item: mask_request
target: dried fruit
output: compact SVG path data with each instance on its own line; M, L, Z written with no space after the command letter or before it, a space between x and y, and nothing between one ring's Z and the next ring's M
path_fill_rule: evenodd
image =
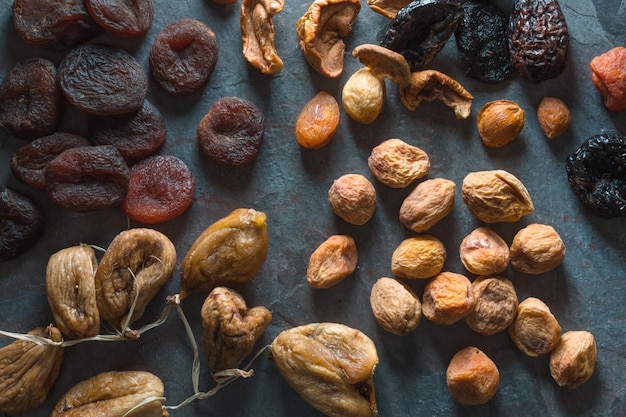
M141 318L148 304L173 274L176 263L176 251L174 246L167 236L153 229L141 228L133 228L121 232L113 239L103 257L96 271L95 279L97 304L102 320L106 320L113 324L119 331L123 332L127 330L123 325L129 325Z
M310 405L329 417L375 417L377 413L373 376L379 358L373 341L360 331L342 324L332 323L313 323L282 331L271 344L271 357L288 384Z
M63 358L64 348L60 346L51 344L41 344L22 340L18 340L0 349L0 412L11 414L22 414L32 411L44 403L52 386L55 382L59 374ZM52 326L35 328L27 334L48 339L53 343L58 343L62 341L62 336L59 330Z
M482 335L489 336L505 330L513 321L517 313L518 303L517 295L513 284L508 280L504 278L492 276L481 276L472 281L472 288L473 296L475 301L473 309L465 319L469 327L473 330Z
M603 98L605 106L612 111L619 111L626 108L626 82L623 75L626 70L626 47L618 46L600 55L593 58L590 63L590 67L592 72L591 77L593 84Z
M275 35L274 30L273 17L276 13L280 13L284 7L284 0L243 0L241 6L240 23L242 36L243 50L243 56L251 65L257 68L264 74L277 74L283 69L283 63L278 54L274 42Z
M4 186L0 186L0 261L6 261L14 258L29 249L37 243L43 234L45 227L45 220L43 214L34 202L29 198Z
M443 242L433 236L427 235L418 235L420 236L409 237L401 242L392 254L391 265L392 273L399 278L416 279L430 278L440 273L443 268L447 254Z
M399 139L392 138L382 142L373 148L368 159L368 166L376 179L384 184L393 188L402 188L406 187L416 180L425 176L429 173L430 167L430 160L426 152Z
M566 158L566 169L569 183L573 192L584 206L589 209L591 213L604 218L621 217L626 217L626 172L623 168L626 161L626 138L613 133L603 133L591 137L587 140L574 152Z
M380 78L384 78L388 79L402 87L407 85L410 81L411 73L409 66L405 58L400 54L387 48L373 44L363 44L354 48L352 52L352 56L359 59L359 61L369 69L372 74Z
M397 14L399 10L408 5L412 0L367 0L368 6L374 11L390 19L394 19Z
M213 374L228 369L237 368L246 356L250 354L256 343L272 320L272 313L262 305L248 309L245 301L241 295L235 291L226 287L216 287L209 294L203 303L201 311L202 325L202 345L205 357Z
M129 37L144 35L150 29L154 15L154 9L153 0L141 0L130 2L122 0L86 0L85 3L90 16L102 27L108 32L116 35Z
M320 91L308 102L307 102L298 115L296 121L295 136L298 143L305 148L315 149L320 148L328 144L333 137L338 127L340 115L338 103L332 95L324 91Z
M510 255L508 246L504 240L496 233L488 227L479 227L466 236L461 243L459 251L460 259L467 270L476 275L491 275L501 273L508 267L510 260Z
M349 223L356 225L362 225L368 222L374 215L376 204L376 191L372 184L367 178L360 174L346 174L335 180L330 188L328 192L328 201L334 213Z
M510 17L509 28L509 51L513 65L520 73L524 77L536 83L556 77L563 71L567 64L567 60L569 41L569 33L564 15L557 0L515 0L513 12Z
M557 98L551 97L544 97L540 103L537 110L537 115L541 130L548 139L552 139L562 135L568 129L571 122L571 117L569 109L563 101Z
M238 166L250 163L255 160L261 148L264 139L265 123L264 115L254 103L238 97L224 97L216 100L207 113L200 122L197 129L197 136L200 147L205 155L215 162L231 166Z
M515 222L526 215L534 212L534 206L527 190L518 178L504 170L491 170L470 173L464 179L462 185L462 198L468 209L476 218L486 223L509 222Z
M133 416L152 417L165 417L169 416L163 405L164 399L164 387L162 381L154 374L143 371L111 371L101 373L80 382L71 388L59 399L51 413L51 417L95 416L104 415L111 417L129 417Z
M181 264L181 281L180 298L183 299L191 293L209 291L219 285L230 285L244 283L252 279L262 267L266 259L268 246L268 238L265 213L252 209L240 208L235 210L225 217L215 222L206 229L202 233L191 246Z
M351 118L360 123L369 124L375 121L383 110L386 93L385 83L383 79L373 74L369 68L361 68L352 75L344 85L342 92L342 106Z
M422 302L422 314L429 320L437 324L445 325L449 325L454 323L466 316L472 311L475 301L475 297L472 291L472 284L465 275L449 272L441 272L427 283L425 287Z
M493 361L481 350L472 346L468 346L455 354L451 360L446 371L446 380L449 391L453 399L460 404L471 405L477 405L484 404L490 400L496 393L499 385L499 372L497 367Z
M314 288L328 288L336 284L354 272L357 266L358 256L357 248L353 238L346 235L333 235L317 247L310 257L306 276L308 284Z
M591 378L594 371L597 358L597 348L595 340L592 334L587 331L568 331L561 335L559 342L555 349L551 352L550 359L550 373L559 386L563 386L573 389L578 387Z
M523 352L527 355L534 357L546 354L552 351L558 344L561 333L561 327L547 305L539 299L534 297L530 297L519 303L517 314L514 321L509 327L509 333L515 345Z
M96 300L95 276L97 268L97 261L94 249L86 244L79 244L56 252L49 258L46 269L46 289L48 302L54 317L56 325L63 334L75 339L90 337L97 335L100 330L100 315Z
M513 239L510 250L511 264L515 270L528 274L541 274L552 270L561 264L566 254L566 249L563 241L559 235L552 226L534 223L529 225L518 231Z
M160 87L167 92L174 95L191 93L198 90L207 83L215 67L219 53L219 49L216 37L213 31L203 23L197 20L188 18L173 22L161 31L157 36L150 50L149 56L150 72Z
M414 331L419 325L421 318L421 304L419 298L415 293L407 284L395 279L384 277L377 280L371 289L370 302L371 308L375 319L380 326L385 330L391 333L402 336Z
M501 147L513 141L519 135L523 128L525 123L525 119L524 110L520 108L518 104L510 100L501 99L486 103L479 111L477 118L477 125L478 131L484 145L488 147Z
M454 205L456 185L453 181L441 178L436 178L421 182L404 200L401 206L399 216L400 222L413 231L419 233L427 231L450 213Z

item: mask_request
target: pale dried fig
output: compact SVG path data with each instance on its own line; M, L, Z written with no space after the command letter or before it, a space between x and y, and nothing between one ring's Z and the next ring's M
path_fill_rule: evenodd
M421 320L421 303L418 297L415 293L407 284L395 279L384 277L377 280L371 289L370 302L371 308L375 319L380 326L385 330L391 333L402 336L407 334L417 329Z
M412 279L416 278L420 279L433 277L441 272L445 262L447 254L444 244L438 239L433 236L427 235L421 235L408 238L402 241L392 254L391 267L393 274L398 277Z
M310 286L314 288L328 288L336 284L355 271L358 259L358 254L355 242L352 237L345 235L333 235L320 245L316 249L310 256L307 272L307 281Z
M504 330L512 323L517 313L518 304L518 300L516 292L512 282L504 278L498 277L488 277L482 276L475 279L472 283L472 290L475 302L472 310L469 315L465 318L466 322L471 329L485 336L489 336Z
M595 340L592 334L587 331L569 331L561 335L559 342L556 347L551 353L550 358L550 371L553 378L558 385L573 389L578 387L591 378L594 371L597 358L597 348Z
M515 345L523 352L527 355L534 357L546 354L552 351L558 343L561 333L561 327L547 305L539 299L534 297L530 297L519 303L517 314L513 322L509 327L509 333Z
M453 181L441 178L436 178L421 182L405 199L401 205L399 217L401 223L410 229L418 233L425 232L450 213L454 205L455 199L455 184Z
M392 138L385 141L373 148L368 159L368 166L376 179L384 184L393 188L402 188L406 187L415 181L427 175L430 169L430 161L426 152L399 139Z

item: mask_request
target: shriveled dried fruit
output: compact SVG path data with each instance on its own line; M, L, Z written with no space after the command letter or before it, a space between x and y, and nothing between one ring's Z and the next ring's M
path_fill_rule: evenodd
M367 0L368 6L374 11L390 19L394 19L397 14L399 10L408 5L412 0Z
M55 382L59 374L63 358L64 348L60 346L51 344L41 344L22 340L18 340L0 349L0 412L11 414L22 414L32 411L44 403L52 386ZM34 329L27 334L45 338L54 343L62 342L62 335L56 327L49 326Z
M84 243L56 251L49 259L46 268L46 290L48 302L54 317L56 325L63 334L76 339L94 336L100 332L100 315L96 300L95 276L97 268L97 261L94 249Z
M240 208L235 210L225 217L215 222L206 229L202 233L191 246L181 264L181 280L180 299L184 298L192 293L210 291L218 285L230 285L244 283L252 279L262 267L266 259L268 247L268 238L265 213L252 209Z
M426 284L424 291L422 302L422 314L429 320L437 324L445 325L449 325L454 323L466 316L472 311L475 301L475 297L472 291L472 285L468 278L461 274L449 272L441 272Z
M410 229L419 233L427 231L450 213L454 205L455 199L455 191L456 187L454 182L450 180L442 178L436 178L421 182L404 200L401 206L399 216L400 222Z
M122 0L86 0L85 3L90 16L102 27L108 32L117 35L130 37L144 35L151 27L154 15L154 7L153 0L138 0L130 2Z
M127 330L123 325L129 325L141 318L148 304L173 274L176 263L176 250L169 238L162 233L152 229L142 228L127 229L120 233L113 239L98 266L95 277L97 305L102 319L111 322L119 331L123 332ZM132 310L132 315L128 317Z
M447 255L443 242L433 236L427 235L418 235L420 236L409 237L401 242L392 254L391 265L392 272L396 277L411 279L416 279L430 278L440 273L443 268Z
M427 175L430 169L430 160L426 152L399 139L392 138L382 142L373 148L368 159L368 166L377 180L393 188L402 188L406 187L416 180Z
M618 46L606 52L593 58L590 63L590 67L592 72L591 77L593 84L603 98L605 106L612 111L618 111L626 109L626 82L623 75L626 71L626 47L622 46Z
M271 358L289 385L310 405L329 417L375 417L377 413L373 375L379 360L375 346L371 339L360 331L339 323L312 323L283 331L275 338L271 345Z
M539 299L534 297L530 297L522 301L518 306L518 311L514 321L509 327L509 333L514 344L523 352L527 355L535 357L549 353L557 346L561 333L561 327L547 305Z
M473 346L469 346L456 353L451 360L446 371L446 380L449 391L453 399L460 404L471 405L477 405L484 404L490 400L496 393L499 385L499 372L497 367L493 361L481 350Z
M370 296L370 304L375 319L380 326L385 330L391 333L402 336L407 334L417 329L421 320L421 303L418 297L415 293L407 284L395 279L384 277L377 280L372 288Z
M408 64L403 55L384 47L374 44L363 44L354 48L352 52L352 56L359 59L359 61L369 69L372 74L378 77L388 79L402 87L408 84L411 76L411 72Z
M510 254L508 245L500 236L488 227L479 227L466 236L461 243L459 251L460 259L467 270L477 275L491 275L501 273L508 267L510 260Z
M554 228L548 225L535 223L527 226L517 232L513 239L510 250L511 264L517 271L528 274L541 274L552 270L562 263L566 253L566 248L564 242Z
M201 311L202 325L202 343L203 351L212 373L216 373L227 369L238 368L245 357L249 355L257 342L271 321L272 315L268 309L262 306L248 308L244 299L239 293L226 287L216 287L209 294L203 303Z
M308 102L307 102L298 115L296 121L295 137L298 143L305 148L315 149L320 148L328 144L332 139L338 127L340 115L338 103L332 95L325 91L320 91Z
M374 215L376 204L376 191L372 184L367 178L360 174L346 174L335 180L328 191L328 201L334 213L349 223L356 225L362 225L368 222Z
M611 133L605 133L591 136L574 152L566 158L566 170L570 187L573 192L584 206L589 209L591 213L604 218L621 217L626 217L626 170L623 169L626 162L626 137Z
M101 373L80 382L71 388L59 399L51 413L51 417L64 417L105 415L109 417L129 417L133 416L150 417L165 417L169 416L163 405L165 400L163 383L156 375L143 371L110 371Z
M537 115L541 130L548 139L552 139L562 135L569 128L571 121L571 117L569 109L563 101L557 98L551 97L544 97L540 103L537 110Z
M385 80L377 76L372 73L369 68L361 68L352 75L344 85L342 92L342 105L344 109L349 116L356 121L365 124L369 124L375 121L383 110L386 93Z
M592 334L587 331L569 331L562 334L558 344L555 349L551 352L550 359L550 372L553 378L558 385L573 389L578 387L591 378L594 371L597 358L597 348L595 340Z
M534 212L534 206L526 188L518 178L504 170L491 170L470 173L464 179L462 185L462 198L468 209L476 218L487 223L508 222L516 222L522 217Z
M357 266L358 256L357 248L353 238L346 235L333 235L317 247L310 257L306 276L308 284L314 288L328 288L336 284L354 272Z
M512 282L504 278L492 276L482 276L475 279L472 283L472 290L475 302L472 310L465 319L469 327L473 330L482 335L489 336L505 330L513 321L517 313L518 304L518 300L516 292Z
M264 74L277 74L283 69L283 63L278 54L274 42L275 37L273 19L274 14L279 13L284 9L284 0L243 0L241 6L240 23L242 36L243 50L243 56L251 65L257 68Z
M501 147L513 141L519 135L523 128L525 123L525 116L524 111L516 102L509 100L501 99L486 103L479 111L477 118L477 129L484 145L488 147Z
M30 248L38 242L44 232L45 226L45 220L43 214L35 203L29 198L4 186L0 186L0 261L6 261L16 257Z
M524 77L536 83L556 77L563 71L567 64L569 40L569 33L564 15L557 0L515 0L513 12L510 17L509 30L509 51L513 65L520 73Z

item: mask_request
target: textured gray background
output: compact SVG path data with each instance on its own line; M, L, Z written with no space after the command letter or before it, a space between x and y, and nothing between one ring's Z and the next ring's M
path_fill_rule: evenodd
M192 168L198 188L190 210L175 220L154 226L172 239L181 258L204 228L237 207L251 207L266 212L270 238L268 260L253 281L237 287L250 305L265 305L275 317L257 347L267 344L282 330L308 322L335 321L359 328L374 340L381 360L375 376L380 416L626 416L625 369L626 320L624 316L626 268L626 219L602 219L588 215L568 188L563 160L591 135L610 130L626 135L626 112L607 112L590 79L589 60L613 47L626 44L626 2L618 0L562 1L571 36L568 67L559 77L534 85L515 75L500 85L487 85L467 78L452 39L430 66L454 77L475 96L473 112L469 120L456 120L451 110L439 102L425 103L412 113L400 104L396 88L388 83L386 106L380 118L369 127L352 121L344 111L337 134L328 147L318 150L302 150L293 137L296 114L317 91L326 90L340 100L342 85L361 65L347 53L345 71L338 79L328 80L309 68L298 47L294 22L307 10L309 2L288 0L284 11L275 17L277 49L286 66L278 76L264 76L246 63L241 54L239 6L221 6L202 0L155 1L156 17L148 34L140 39L125 40L103 35L95 40L127 48L147 70L147 53L158 32L176 19L194 17L208 24L216 33L221 51L208 87L184 99L167 96L151 82L147 96L165 115L169 137L160 153L177 155ZM508 242L526 224L537 222L553 225L565 242L568 251L563 265L542 276L527 276L508 269L503 275L514 282L520 300L532 295L548 303L564 330L592 331L598 344L598 360L594 376L576 391L558 387L549 374L548 357L528 358L515 348L506 332L485 338L473 332L463 322L441 327L423 319L419 329L404 338L385 333L374 321L369 304L370 285L380 276L390 276L390 255L398 244L412 233L397 221L401 201L413 188L394 190L375 182L365 163L372 147L393 136L425 149L432 161L429 178L444 177L457 182L456 204L451 214L428 232L444 241L449 252L444 270L467 274L458 258L458 247L463 237L481 224L470 215L461 200L460 185L467 172L503 168L522 179L533 199L537 211L516 223L491 226ZM55 251L82 241L104 247L129 224L119 208L84 214L71 213L54 206L44 194L22 185L12 175L8 166L12 153L24 143L1 131L0 136L0 182L33 198L45 211L48 226L42 240L29 252L0 266L0 330L23 332L51 322L44 284L46 260ZM191 349L175 313L162 327L152 330L136 342L83 344L67 348L60 376L44 405L27 416L48 416L56 400L74 384L100 371L134 369L151 371L164 380L168 405L177 404L193 392L190 381ZM236 168L217 166L202 155L195 139L196 126L213 102L222 96L239 96L255 102L264 112L267 126L264 145L255 164ZM175 416L319 416L284 381L265 353L254 365L254 377L234 383L212 397L171 413ZM445 368L454 353L469 344L481 348L496 362L502 376L499 391L487 405L472 407L452 402L445 384ZM357 271L336 287L316 291L306 284L305 275L309 254L331 234L344 233L354 236L360 255ZM333 216L325 197L333 180L346 173L361 173L373 180L378 194L376 216L365 226L352 226ZM513 98L526 112L526 124L518 140L500 149L485 149L475 128L477 110L487 101ZM0 79L21 57L44 56L58 64L64 55L30 48L16 35L11 22L11 0L0 0ZM565 135L550 142L541 135L536 117L536 107L543 96L560 96L571 108L573 125ZM346 44L348 52L361 43L374 43L386 20L369 9L365 2ZM158 318L166 295L178 292L179 269L143 316L146 322ZM199 311L205 295L197 294L182 303L199 341L200 335ZM85 131L85 116L67 107L62 129L80 133ZM204 361L200 388L207 391L212 385ZM424 280L409 282L421 297ZM509 12L513 1L498 1Z

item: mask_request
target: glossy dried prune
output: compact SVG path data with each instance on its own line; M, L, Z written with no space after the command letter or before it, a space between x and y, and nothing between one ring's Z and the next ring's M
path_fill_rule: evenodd
M144 100L142 107L137 111L126 114L114 116L90 116L88 123L89 135L97 145L113 145L118 149L129 165L137 162L159 149L166 139L167 133L165 121L158 109L148 101Z
M263 114L257 106L247 100L235 97L225 97L216 101L202 119L197 129L198 142L203 152L214 161L231 166L237 166L249 163L255 160L263 142L265 125L265 120Z
M505 14L492 4L484 0L466 0L461 3L464 13L454 33L457 48L467 65L466 74L471 77L487 83L496 83L504 81L510 73L512 66L508 48L508 39L507 32L509 19Z
M40 239L45 227L45 221L42 213L32 200L4 186L0 186L0 261L6 261L17 256L33 246Z
M30 58L16 64L9 72L0 86L0 124L16 137L23 139L31 140L37 137L51 134L56 130L59 123L61 108L61 94L56 82L57 72L56 68L52 62L43 58Z
M188 208L192 201L195 193L195 180L189 168L183 161L176 157L168 155L156 155L139 162L131 168L128 192L121 204L121 208L131 220L146 224L153 224L170 220L180 215Z
M85 44L70 51L60 64L58 72L59 83L62 91L68 101L86 113L98 115L115 115L127 113L137 110L141 107L147 91L147 76L143 69L131 54L122 49L96 44Z
M48 163L45 170L46 190L50 198L61 207L71 211L80 212L91 211L118 205L125 197L128 189L129 177L129 169L122 156L116 148L110 145L94 146L70 148Z
M425 67L437 54L443 47L454 32L463 14L463 9L459 4L445 0L415 0L399 10L396 16L389 25L379 45L404 55L412 71L416 71Z
M566 68L569 40L569 34L564 15L557 0L515 0L514 9L510 17L509 28L509 50L513 66L519 71L522 76L536 83L558 76Z
M24 146L17 149L12 158L10 163L10 167L13 173L18 180L40 190L46 190L45 179L45 168L49 162L55 158L64 151L70 148L81 146L90 146L91 144L87 139L79 135L63 132L56 132L51 135L46 136L36 139Z
M170 94L185 94L193 92L205 85L213 71L217 61L219 49L216 37L213 31L202 22L192 19L182 19L171 24L161 31L155 40L150 50L149 59L151 73L160 87Z
M13 23L17 32L24 41L33 46L47 49L60 50L69 48L89 39L101 31L101 27L91 18L83 1L69 0L13 0Z
M150 29L154 15L154 6L152 0L138 0L134 1L114 0L87 0L85 1L88 12L95 21L108 32L116 35L127 36L139 36L144 34Z
M626 162L626 138L613 133L603 133L591 137L566 159L566 169L569 183L573 192L586 207L595 215L606 218L619 217L626 217Z

